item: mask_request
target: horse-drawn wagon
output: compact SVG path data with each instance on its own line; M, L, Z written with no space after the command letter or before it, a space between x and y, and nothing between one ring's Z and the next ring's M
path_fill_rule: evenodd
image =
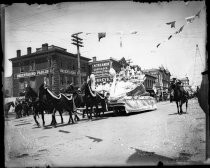
M157 108L156 104L156 100L154 97L150 96L150 93L146 92L144 85L143 86L144 77L143 75L138 78L133 78L127 79L123 77L117 79L116 77L116 73L113 68L110 71L110 75L112 76L113 80L110 90L110 95L108 103L109 108L113 108L111 109L116 112L125 111L126 113L137 112L145 111L150 110L156 110Z
M155 110L157 109L156 102L155 98L154 98L150 96L133 96L135 97L129 96L127 96L117 100L110 100L108 103L108 107L112 109L113 111L118 112L123 111L128 114L129 113L135 112L139 112L151 110Z

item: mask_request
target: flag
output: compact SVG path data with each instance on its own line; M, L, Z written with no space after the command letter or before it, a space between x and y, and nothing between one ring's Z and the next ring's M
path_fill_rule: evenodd
M174 33L174 34L178 34L179 32L179 30Z
M120 36L120 47L122 47L122 38Z
M175 22L177 21L175 21L166 23L167 25L171 25L171 28L175 28Z
M135 31L132 31L131 34L137 34L139 32Z
M192 16L185 18L187 22L188 23L192 23L194 21L195 17L196 16Z
M196 15L199 19L200 17L201 10L195 15L196 18Z
M183 30L184 26L184 25L178 30L178 34L179 33Z
M168 41L172 36L171 34L168 38Z
M100 39L106 37L106 33L104 32L102 33L98 33L98 38L100 42Z
M159 47L161 43L159 43L156 47L158 48Z

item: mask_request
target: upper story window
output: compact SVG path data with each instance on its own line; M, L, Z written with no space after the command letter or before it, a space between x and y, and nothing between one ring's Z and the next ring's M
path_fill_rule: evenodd
M60 78L60 84L63 85L64 85L65 81L65 79L64 75L61 75Z
M29 67L29 71L31 71L35 70L35 61L31 61Z

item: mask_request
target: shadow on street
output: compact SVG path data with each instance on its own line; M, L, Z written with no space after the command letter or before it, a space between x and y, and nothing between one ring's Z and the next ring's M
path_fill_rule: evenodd
M177 161L171 158L159 155L154 153L155 152L150 152L144 151L134 148L132 149L135 149L135 153L129 156L126 162L126 163L131 164L135 164L146 165L144 164L149 165L147 164L152 165L159 165L157 164L161 161L162 163L167 165L168 164L175 164L176 162Z

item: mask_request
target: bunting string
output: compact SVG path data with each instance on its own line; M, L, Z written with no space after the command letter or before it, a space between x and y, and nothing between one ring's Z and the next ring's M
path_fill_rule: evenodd
M114 33L112 32L86 32L85 34L86 36L93 35L97 35L98 37L98 42L101 42L102 39L107 37L107 33L109 35L119 35L120 37L120 47L122 47L123 46L122 41L122 37L124 36L133 35L131 36L136 35L140 35L139 32L140 31L132 30L134 31L127 32L119 31ZM190 24L194 22L193 21L197 18L199 19L200 18L201 10L206 8L205 7L205 5L203 8L198 11L195 15L188 17L185 18L185 20L186 22L172 34L168 36L167 40L162 41L164 42L159 42L156 46L156 48L158 48L162 45L161 44L167 41L173 39L171 38L175 36L173 35L176 35L182 32L184 28L184 27L186 24ZM176 23L177 21L175 20L173 21L168 22L165 24L171 27L169 28L176 28Z

